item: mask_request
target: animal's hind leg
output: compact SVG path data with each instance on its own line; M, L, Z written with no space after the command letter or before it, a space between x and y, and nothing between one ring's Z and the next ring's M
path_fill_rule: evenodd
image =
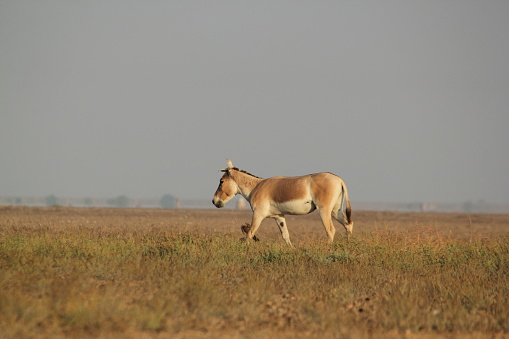
M334 217L337 221L343 225L346 231L347 238L348 240L353 231L353 222L348 223L348 219L344 212L341 209L341 205L337 206L336 204L332 212L332 217Z
M283 238L287 244L288 245L292 247L294 247L290 240L289 232L288 231L285 218L282 216L276 216L275 219L276 222Z
M320 207L319 211L320 217L330 241L332 243L334 239L335 231L336 231L332 220L331 211L330 209L321 209Z

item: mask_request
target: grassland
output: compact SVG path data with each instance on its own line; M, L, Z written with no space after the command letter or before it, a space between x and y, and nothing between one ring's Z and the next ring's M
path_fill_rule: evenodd
M288 217L288 225L296 249L285 247L272 221L263 222L260 233L261 243L240 242L240 225L249 219L249 212L172 210L0 207L0 338L66 338L70 337L123 338L367 338L374 337L397 338L509 338L509 216L493 215L454 215L357 212L355 235L348 243L340 235L332 246L327 244L325 234L316 216Z

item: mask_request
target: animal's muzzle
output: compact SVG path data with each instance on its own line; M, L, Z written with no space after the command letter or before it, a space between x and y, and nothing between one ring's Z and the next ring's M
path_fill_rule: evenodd
M224 207L224 203L220 200L217 200L217 202L214 198L212 201L212 202L217 208L221 208Z

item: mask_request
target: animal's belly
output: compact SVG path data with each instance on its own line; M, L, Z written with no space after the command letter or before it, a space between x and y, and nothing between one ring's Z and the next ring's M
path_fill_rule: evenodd
M315 205L311 199L307 200L296 200L285 202L278 203L273 205L273 214L280 214L299 215L306 214L310 213L316 209Z

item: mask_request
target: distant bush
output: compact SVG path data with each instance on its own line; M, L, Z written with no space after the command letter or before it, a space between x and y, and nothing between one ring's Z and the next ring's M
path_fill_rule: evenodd
M170 195L166 194L168 195L165 195L161 198L160 203L161 207L169 209L172 208L176 208L176 199L174 196Z
M125 208L129 207L129 198L125 195L120 195L115 198L111 199L108 200L108 204L115 207L121 208Z
M46 206L57 206L58 204L58 198L54 195L52 194L44 198Z

